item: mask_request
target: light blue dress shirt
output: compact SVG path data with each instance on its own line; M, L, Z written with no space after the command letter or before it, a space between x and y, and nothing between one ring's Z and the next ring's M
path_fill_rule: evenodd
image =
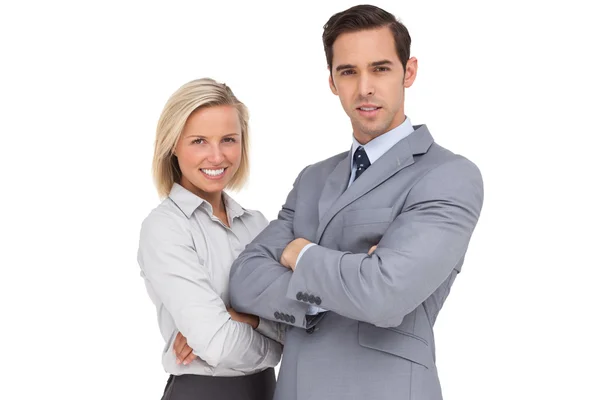
M404 122L397 127L379 136L365 144L363 147L372 166L378 159L400 141L415 131L410 120L407 116ZM352 144L350 161L351 175L349 180L348 187L352 184L355 178L357 168L353 161L353 156L356 150L361 145L353 135L353 144ZM315 306L310 306L307 312L311 316L328 310ZM301 251L297 259L296 265L298 265L303 254L316 243L309 243Z

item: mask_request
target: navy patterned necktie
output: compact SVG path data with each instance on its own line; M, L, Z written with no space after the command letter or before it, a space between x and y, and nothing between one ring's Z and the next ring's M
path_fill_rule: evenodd
M356 167L356 171L355 180L359 178L360 176L371 164L366 153L366 152L362 146L359 146L356 150L353 157L354 163Z

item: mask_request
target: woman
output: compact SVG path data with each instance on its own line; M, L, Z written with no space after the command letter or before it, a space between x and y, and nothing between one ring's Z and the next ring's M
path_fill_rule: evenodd
M274 366L280 361L283 330L278 324L251 315L239 313L229 308L228 283L231 263L243 249L267 224L265 217L258 211L244 209L223 191L227 188L239 189L248 176L248 113L245 105L238 100L227 86L210 79L199 79L188 83L177 90L167 102L158 123L153 164L153 173L159 195L165 199L142 223L138 259L148 292L157 309L159 326L165 342L162 357L164 369L171 374L162 399L178 400L184 399L268 400L272 398L275 383ZM174 347L184 356L178 359Z

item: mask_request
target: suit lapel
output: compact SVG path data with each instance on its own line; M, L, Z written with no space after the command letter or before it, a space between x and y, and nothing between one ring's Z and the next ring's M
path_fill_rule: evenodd
M334 202L340 197L347 187L350 177L350 150L347 156L342 159L337 165L333 171L328 177L322 190L318 205L319 219L321 221L326 211L330 209Z
M375 162L346 190L350 174L350 154L340 162L329 176L325 184L319 203L319 226L317 230L316 243L320 242L323 232L333 217L345 207L383 183L398 172L414 163L414 155L426 153L433 142L433 138L425 125L415 126L415 131L395 145Z

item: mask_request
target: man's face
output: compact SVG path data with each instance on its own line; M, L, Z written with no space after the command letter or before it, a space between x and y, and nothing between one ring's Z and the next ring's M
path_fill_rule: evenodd
M339 96L342 106L351 120L355 138L361 143L365 144L376 137L400 125L404 120L404 89L411 86L416 76L417 61L414 57L408 61L405 73L396 51L394 39L391 30L387 27L342 34L334 41L333 48L332 70L329 83L333 93Z

